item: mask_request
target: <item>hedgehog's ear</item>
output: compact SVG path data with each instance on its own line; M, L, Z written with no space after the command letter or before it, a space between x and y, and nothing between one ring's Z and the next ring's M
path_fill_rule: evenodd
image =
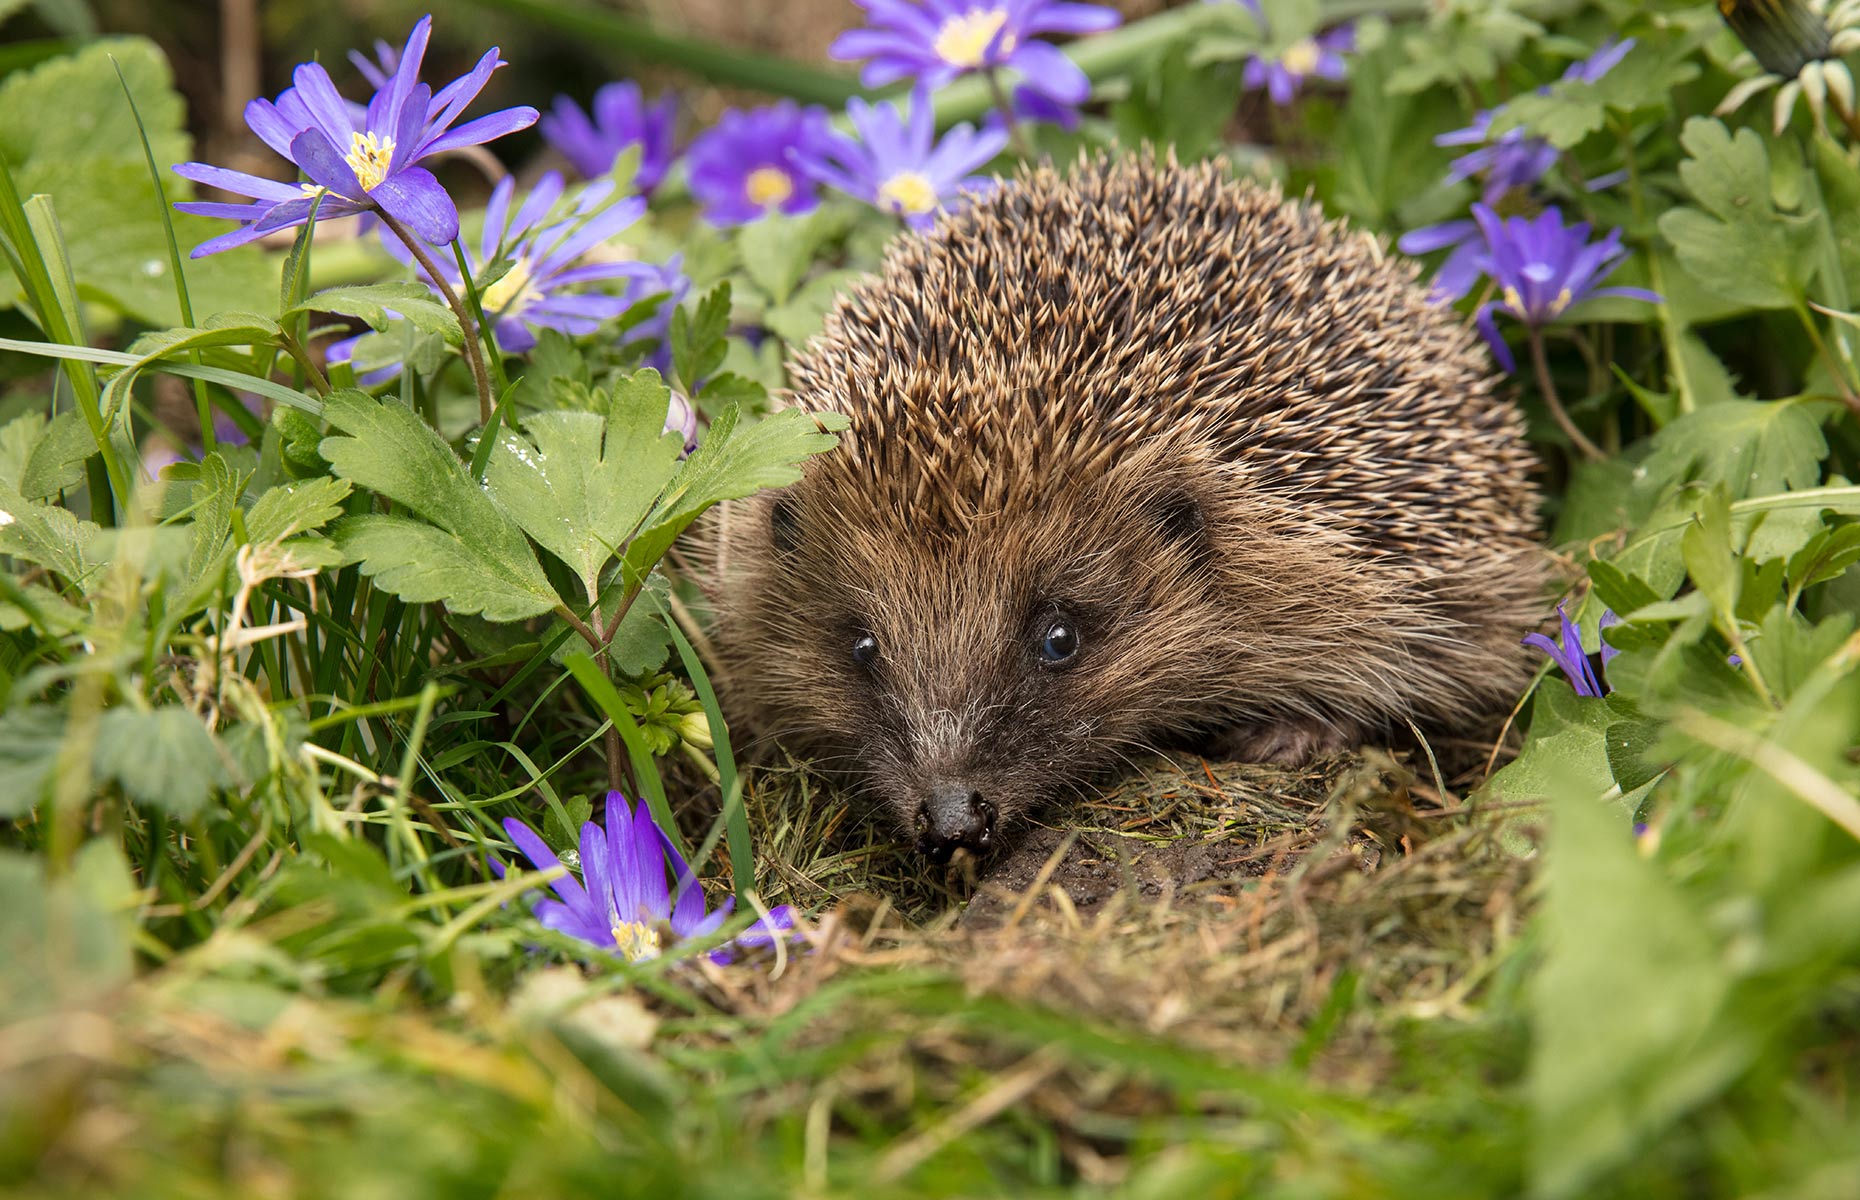
M1199 497L1186 487L1169 486L1149 497L1144 506L1145 516L1168 542L1185 547L1198 562L1207 557L1211 550L1210 530L1205 507Z
M775 496L768 513L770 538L778 553L784 556L792 555L798 550L801 537L801 521L798 507L793 497L785 492Z

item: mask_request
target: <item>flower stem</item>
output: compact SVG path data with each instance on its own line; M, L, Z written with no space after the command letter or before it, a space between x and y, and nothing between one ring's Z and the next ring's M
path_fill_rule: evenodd
M496 344L494 330L490 322L486 318L464 249L462 239L455 239L452 246L464 286L466 299L478 323L480 334L486 348L488 364L496 396L501 398L509 383L504 372L501 355Z
M376 213L382 221L407 247L451 308L461 325L465 354L478 392L481 424L488 424L493 410L494 401L476 324L471 313L448 283L425 246L404 224L383 209L376 208Z
M557 604L555 611L588 645L601 671L608 673L608 660L601 635L566 604ZM604 749L607 760L610 790L623 791L625 783L622 770L622 748L617 726L610 720L604 733Z
M1607 456L1578 429L1564 408L1551 377L1541 332L1535 328L1531 328L1528 335L1534 368L1540 391L1555 421L1574 446L1590 461L1600 461Z
M1003 116L1011 145L1017 155L1026 160L1033 160L1034 153L1015 115L1010 101L1000 81L998 69L990 67L985 73L989 90L996 108Z

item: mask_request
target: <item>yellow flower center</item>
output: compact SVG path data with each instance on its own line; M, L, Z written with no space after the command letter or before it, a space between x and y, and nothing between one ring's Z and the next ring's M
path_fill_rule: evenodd
M637 962L657 958L661 949L661 938L657 930L644 924L635 922L619 922L612 926L611 932L615 940L617 950L630 961Z
M1525 306L1521 296L1515 287L1507 286L1502 290L1502 298L1506 306L1514 313L1521 317L1525 315Z
M971 11L949 18L940 28L932 44L936 53L949 64L974 69L983 65L987 50L1009 18L1005 9L994 8ZM1013 52L1016 38L1010 33L1000 41L999 53L1004 56Z
M1560 315L1569 305L1573 298L1570 289L1564 288L1559 291L1550 308L1550 316L1554 317Z
M518 301L524 297L531 279L531 268L528 258L518 258L508 272L484 290L480 297L481 306L488 312L502 313L520 308Z
M901 215L916 215L932 211L938 206L938 196L929 178L921 172L907 170L892 176L876 191L879 205Z
M1313 73L1319 65L1321 50L1313 38L1306 37L1290 45L1281 56L1280 63L1287 71L1295 75L1304 76Z
M792 177L785 171L776 167L765 166L752 170L746 178L745 191L750 202L758 207L767 208L781 204L792 196L794 189Z
M354 132L351 136L351 146L345 160L365 192L370 192L383 181L387 174L394 149L392 137L379 139L373 132Z

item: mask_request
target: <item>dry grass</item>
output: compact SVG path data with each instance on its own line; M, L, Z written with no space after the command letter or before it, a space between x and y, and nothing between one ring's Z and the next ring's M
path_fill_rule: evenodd
M832 979L854 971L925 972L957 980L971 1002L991 998L1049 1010L1081 1025L1137 1032L1224 1064L1265 1068L1291 1060L1313 1069L1315 1081L1366 1093L1387 1074L1389 1028L1406 1017L1460 1017L1521 925L1531 865L1498 844L1499 816L1417 803L1415 775L1386 751L1368 751L1301 771L1164 758L1072 814L1074 829L1035 828L1006 856L976 867L925 868L802 766L763 772L751 794L752 819L768 855L764 886L805 904L834 903L818 952L792 962L782 979L748 983L758 994L731 997L740 1010L787 1011ZM1062 1108L1097 1093L1078 1079L991 1042L986 1030L939 1029L933 1024L906 1038L912 1053L940 1061L958 1078L982 1067ZM874 1063L867 1104L898 1088L896 1061L890 1074ZM841 1012L833 1023L883 1019L869 1009ZM1135 1104L1122 1075L1112 1091Z

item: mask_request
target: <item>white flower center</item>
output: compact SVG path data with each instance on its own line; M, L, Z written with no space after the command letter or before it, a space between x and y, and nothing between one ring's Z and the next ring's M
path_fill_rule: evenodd
M617 922L611 929L618 952L632 962L644 961L658 957L661 949L660 933L654 928L639 922Z
M792 177L785 171L777 167L765 166L750 171L745 182L745 192L750 202L759 207L766 208L782 204L792 196L794 189Z
M933 211L938 205L938 196L929 178L923 172L906 170L893 175L877 189L878 205L901 215L916 215Z
M351 146L345 160L365 192L370 192L384 180L387 174L394 149L392 137L378 139L373 132L354 132L351 136Z
M499 313L516 312L523 307L522 301L526 301L532 276L530 260L526 257L519 257L508 272L484 290L480 297L481 306L488 312Z
M1008 20L1008 13L1003 7L970 11L950 18L941 26L932 44L934 51L949 64L968 68L983 66L990 45ZM1012 54L1016 39L1010 34L1002 38L998 51L1001 56Z
M1295 42L1286 49L1281 57L1280 62L1284 69L1295 75L1306 76L1314 72L1319 65L1321 54L1320 48L1314 39L1307 37Z

